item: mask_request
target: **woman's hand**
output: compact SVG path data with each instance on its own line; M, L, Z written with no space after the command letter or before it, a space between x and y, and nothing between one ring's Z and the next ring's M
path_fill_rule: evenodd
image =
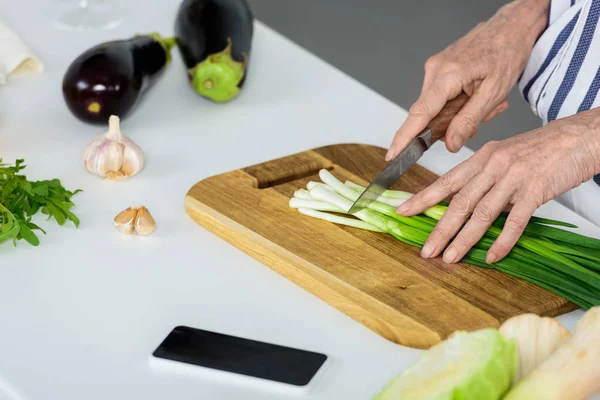
M449 151L457 152L468 139L476 135L479 124L490 120L507 109L509 104L505 99L524 68L534 43L539 34L545 27L549 0L516 0L504 6L488 21L480 24L466 35L441 52L431 57L425 64L425 74L421 95L409 110L409 115L397 132L385 160L391 160L405 148L411 140L419 134L440 111L446 102L454 98L464 91L470 98L459 113L451 122L446 133L445 142Z
M445 174L430 186L417 194L398 208L397 213L407 216L419 214L451 195L455 194L447 210L434 229L422 249L422 256L428 258L438 256L452 239L452 242L444 252L443 260L448 263L458 262L482 237L493 222L508 205L513 205L501 234L489 250L486 259L489 264L498 261L508 254L523 232L530 218L538 207L559 195L589 180L600 171L600 107L586 112L552 122L541 128L498 142L490 142L470 158Z

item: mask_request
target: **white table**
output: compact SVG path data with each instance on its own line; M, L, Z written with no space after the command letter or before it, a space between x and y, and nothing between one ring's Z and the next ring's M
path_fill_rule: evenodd
M9 242L0 246L0 376L28 399L288 399L294 395L257 389L199 376L159 372L148 367L148 356L175 325L183 324L326 353L332 360L331 366L304 399L368 399L391 378L416 360L421 352L393 345L194 223L183 210L183 199L188 188L201 179L222 172L323 145L345 142L359 142L386 146L407 112L258 23L256 27L251 71L241 97L226 105L215 105L196 96L188 86L178 52L166 74L130 117L123 121L121 129L144 149L148 160L143 173L126 182L105 182L87 173L80 163L81 152L92 136L106 130L79 122L66 110L60 89L63 71L77 54L100 41L154 31L170 35L177 1L128 1L128 22L114 31L72 34L52 29L44 18L41 1L0 0L0 13L47 65L44 75L13 81L0 89L0 155L10 162L22 157L27 161L27 176L36 179L60 177L67 188L82 188L84 192L73 199L82 222L80 229L58 227L53 221L42 224L48 232L37 249L21 241L15 249ZM112 219L122 209L139 203L148 206L157 221L157 231L150 237L124 237L113 228ZM453 156L437 145L422 159L422 165L440 174L472 154L466 149ZM540 214L567 219L581 225L583 233L600 237L600 230L554 202L543 207ZM560 318L572 329L580 311Z

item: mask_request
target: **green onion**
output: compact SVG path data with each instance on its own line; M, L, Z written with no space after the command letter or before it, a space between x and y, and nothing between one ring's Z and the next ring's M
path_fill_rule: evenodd
M503 213L461 261L478 267L491 268L527 281L555 293L585 309L600 304L600 240L588 237L556 227L577 228L573 224L544 218L532 217L517 244L505 258L493 264L486 263L486 254L500 234L509 214ZM298 189L290 201L290 207L298 209L301 214L338 224L381 233L388 233L402 243L421 248L447 209L448 202L441 202L419 215L408 217L397 214L394 208L411 197L411 193L389 190L363 210L349 216L348 210L366 188L350 181L343 183L327 170L321 170L319 174L322 182L309 182L306 189Z

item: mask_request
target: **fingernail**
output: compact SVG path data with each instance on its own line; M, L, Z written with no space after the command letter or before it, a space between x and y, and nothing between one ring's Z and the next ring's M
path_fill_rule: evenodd
M455 248L451 247L445 252L443 257L443 261L448 264L452 264L456 262L457 254L458 256L457 251Z
M386 161L390 161L393 157L395 150L395 145L391 145L391 146L388 151L385 157L385 159Z
M431 257L435 249L435 247L433 244L429 243L425 243L425 244L422 249L421 254L422 257L427 259Z
M452 140L453 146L455 150L456 151L457 151L462 147L463 143L462 139L461 137L457 135Z
M488 252L486 259L486 261L488 264L492 264L496 262L498 260L498 256L494 253L492 252Z
M398 207L396 211L400 214L403 214L409 211L410 207L410 203L409 205L408 202L404 202Z

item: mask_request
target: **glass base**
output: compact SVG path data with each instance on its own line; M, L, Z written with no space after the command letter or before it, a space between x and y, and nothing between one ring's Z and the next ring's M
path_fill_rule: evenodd
M112 29L120 25L124 19L122 9L117 4L107 0L65 0L61 1L53 1L47 10L47 14L51 21L54 27L59 29L80 31L89 30L101 30Z

